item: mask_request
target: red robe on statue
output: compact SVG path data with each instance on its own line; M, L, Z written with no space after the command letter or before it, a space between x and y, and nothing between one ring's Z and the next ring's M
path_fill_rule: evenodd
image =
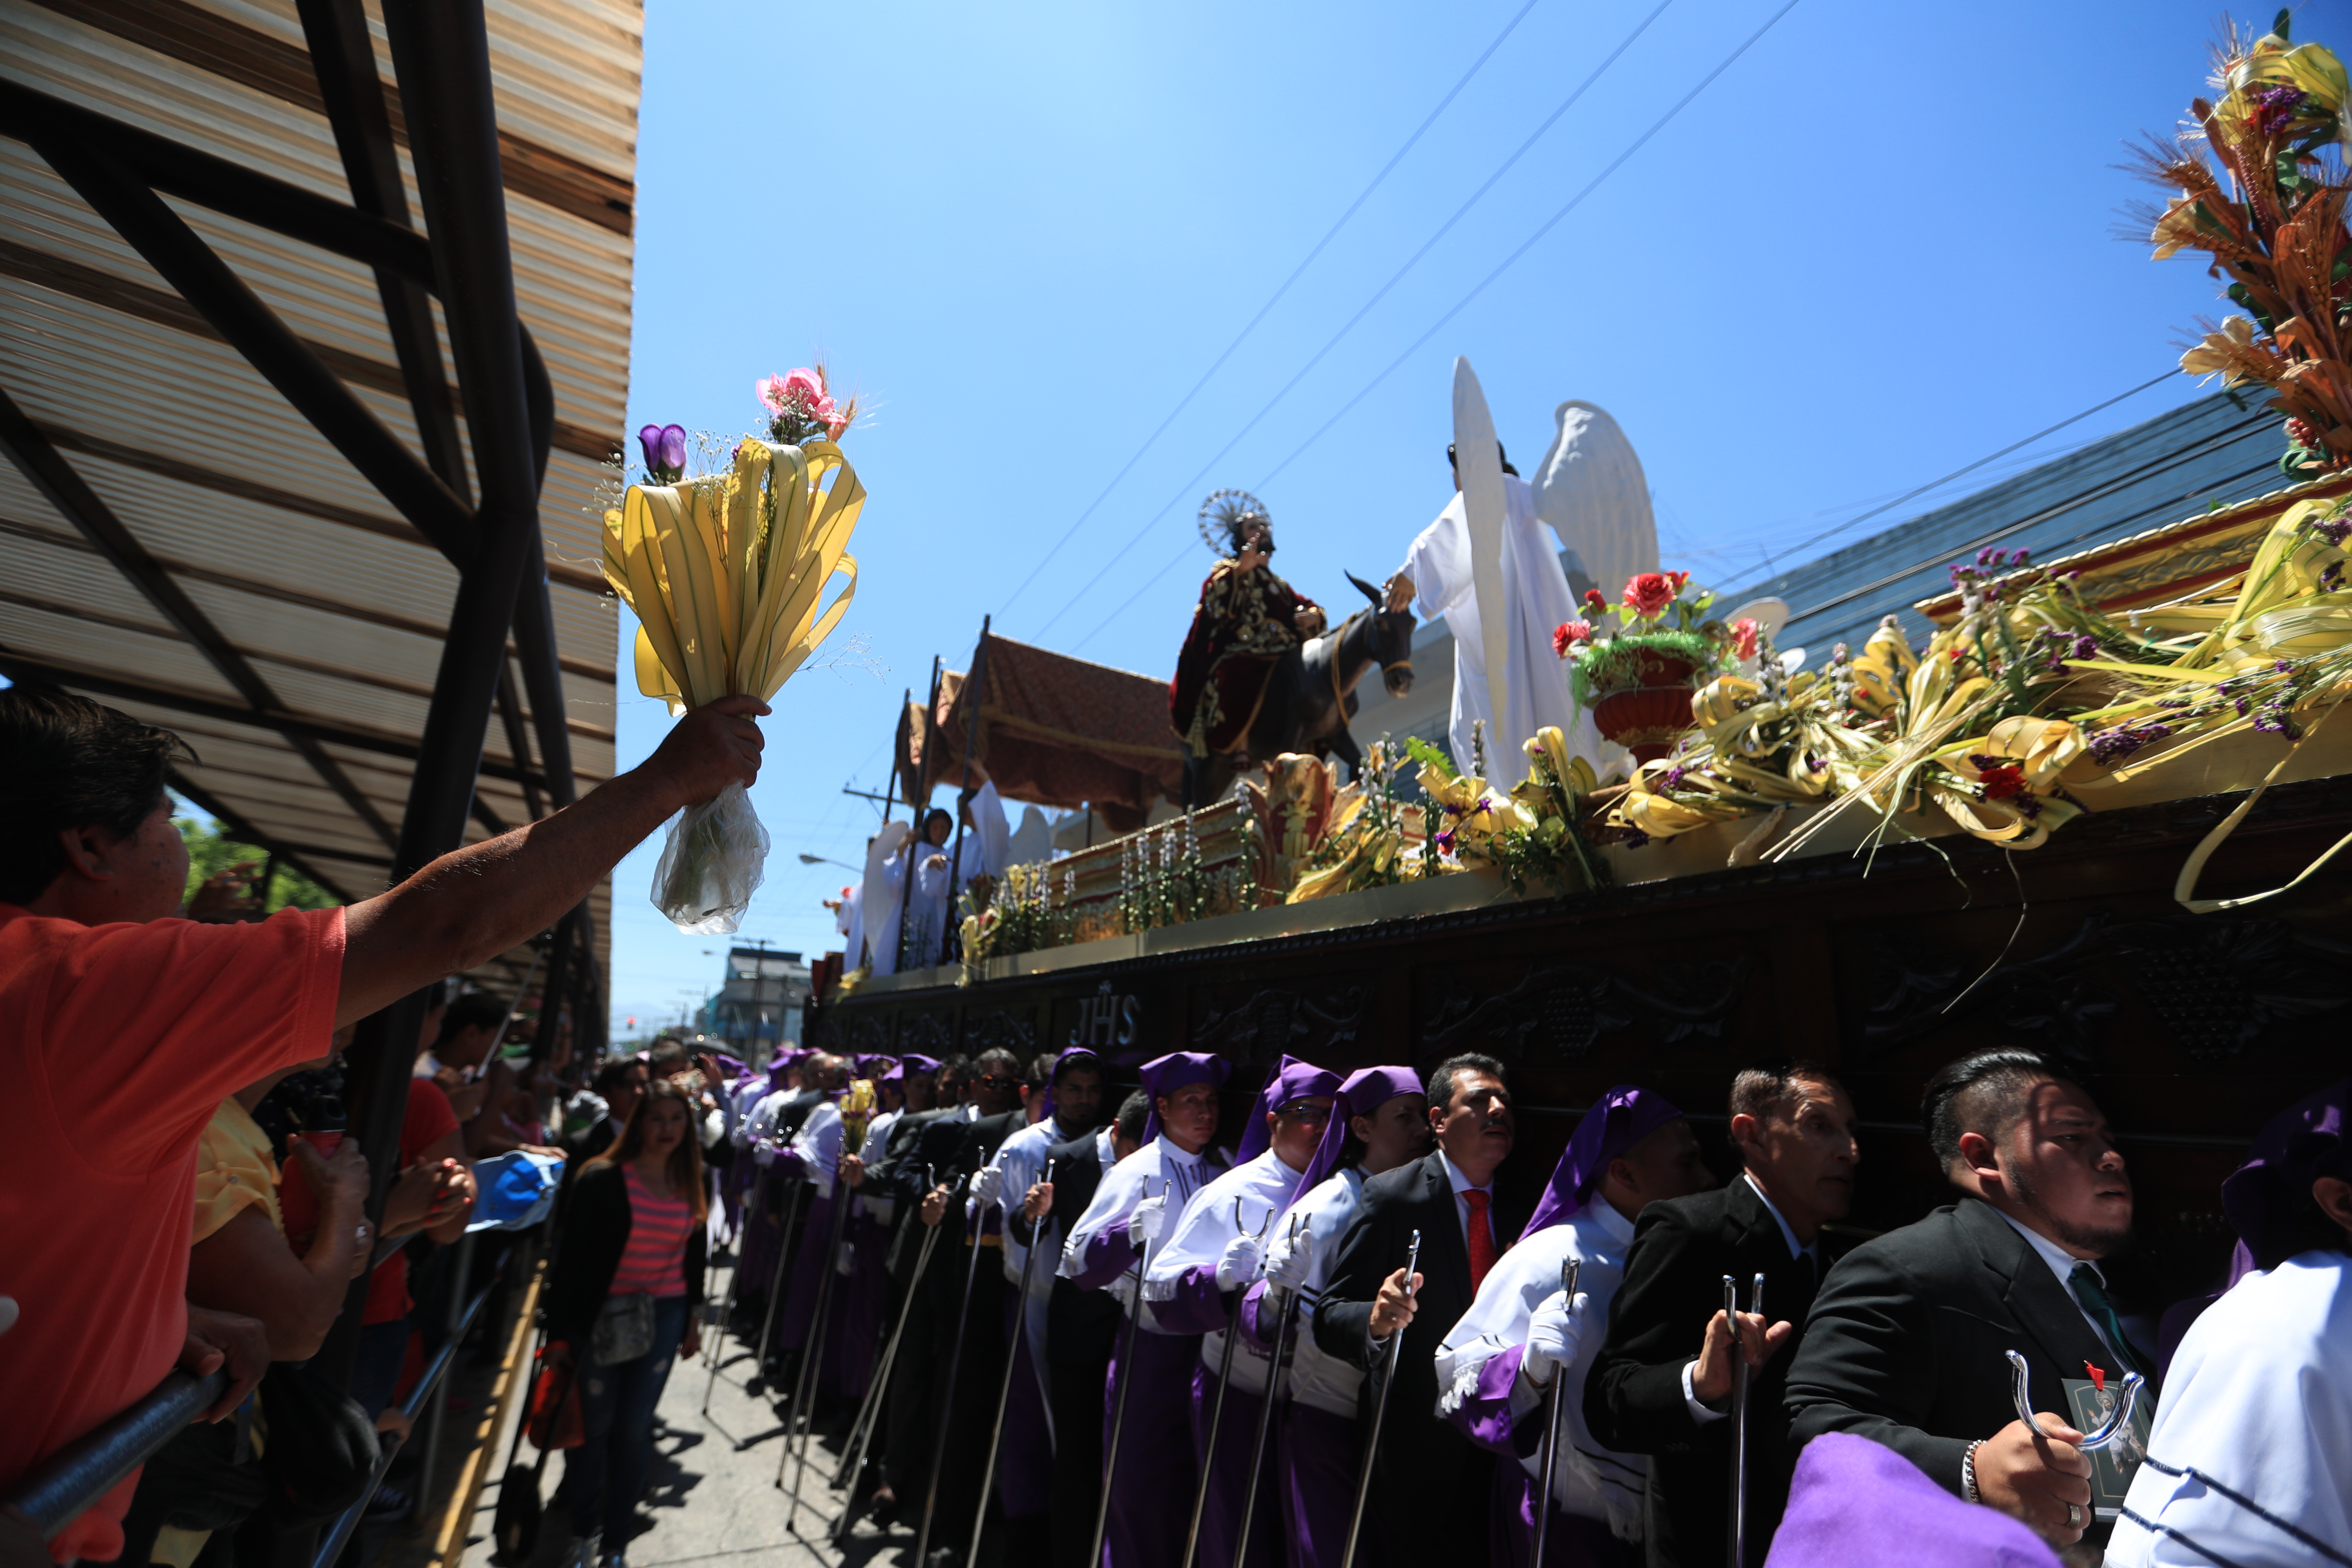
M1231 752L1243 745L1263 701L1266 681L1277 658L1301 642L1294 621L1298 612L1320 608L1264 565L1243 572L1233 560L1221 561L1207 578L1171 686L1171 725L1195 758Z

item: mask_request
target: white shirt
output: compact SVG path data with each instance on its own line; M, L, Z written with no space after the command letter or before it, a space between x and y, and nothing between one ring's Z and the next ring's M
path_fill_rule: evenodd
M790 1145L791 1152L801 1159L806 1177L815 1184L818 1197L831 1196L846 1131L839 1105L827 1100L814 1107L799 1131L794 1134Z
M2135 1475L2105 1555L2113 1568L2207 1568L2222 1562L2246 1568L2296 1568L2325 1563L2325 1552L2293 1533L2299 1531L2344 1561L2352 1561L2352 1260L2340 1251L2309 1251L2244 1279L2193 1322L2174 1355L2150 1434L2147 1457Z
M1605 1338L1610 1304L1621 1285L1635 1226L1597 1194L1583 1209L1518 1243L1489 1273L1469 1311L1447 1336L1436 1356L1441 1414L1449 1414L1475 1391L1481 1373L1492 1357L1526 1343L1533 1310L1559 1289L1563 1264L1572 1258L1579 1262L1578 1291L1588 1298L1575 1359L1555 1374L1567 1380L1560 1389L1562 1461L1555 1469L1554 1500L1563 1512L1607 1521L1621 1540L1639 1540L1647 1458L1605 1448L1593 1438L1582 1414L1584 1383ZM1540 1411L1544 1396L1522 1374L1514 1379L1508 1405L1515 1421ZM1541 1482L1540 1451L1519 1461L1531 1479Z
M2074 1257L2057 1243L2039 1234L1992 1205L1987 1205L2018 1233L2050 1268L2108 1354L2122 1360L2117 1349L2074 1290L2072 1277L2076 1268L2088 1264L2104 1289L2105 1283L2104 1274L2093 1260Z
M1471 1209L1464 1194L1473 1189L1486 1191L1489 1195L1487 1222L1490 1234L1496 1241L1497 1256L1502 1252L1501 1238L1494 1231L1491 1198L1492 1192L1491 1184L1484 1188L1476 1188L1440 1148L1437 1152L1451 1184L1455 1198L1455 1210L1466 1248L1468 1238Z

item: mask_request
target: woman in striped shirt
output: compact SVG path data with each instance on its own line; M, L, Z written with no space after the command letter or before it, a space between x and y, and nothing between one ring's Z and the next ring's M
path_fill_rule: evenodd
M587 1442L567 1453L564 1488L575 1535L572 1562L579 1568L625 1568L624 1552L651 1463L654 1412L674 1362L698 1353L706 1255L706 1186L689 1100L674 1083L657 1079L649 1083L620 1137L581 1173L567 1200L548 1307L549 1340L578 1372ZM650 1342L643 1331L649 1304Z

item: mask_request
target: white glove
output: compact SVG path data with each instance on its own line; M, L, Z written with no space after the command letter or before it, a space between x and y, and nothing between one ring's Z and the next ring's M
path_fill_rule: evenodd
M1522 1358L1522 1369L1533 1385L1548 1387L1558 1369L1573 1362L1578 1354L1586 1310L1590 1303L1589 1293L1579 1292L1571 1305L1564 1292L1555 1291L1536 1309L1529 1322L1528 1342Z
M1314 1255L1312 1234L1303 1229L1294 1236L1285 1236L1276 1240L1266 1252L1263 1275L1271 1289L1295 1292L1302 1287L1310 1271Z
M1257 1237L1239 1234L1227 1243L1216 1269L1216 1280L1221 1291L1237 1289L1255 1280L1258 1276L1261 1249Z
M751 1146L755 1164L762 1168L772 1165L778 1151L775 1145L763 1140L754 1141Z
M1167 1203L1165 1195L1142 1199L1132 1212L1128 1225L1131 1239L1145 1246L1156 1246L1167 1225Z
M991 1164L975 1171L970 1181L969 1189L971 1197L983 1207L995 1204L1003 1191L1004 1173L1001 1165Z

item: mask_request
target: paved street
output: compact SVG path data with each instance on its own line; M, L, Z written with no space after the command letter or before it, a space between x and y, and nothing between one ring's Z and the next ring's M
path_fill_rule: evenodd
M629 1568L670 1568L682 1564L782 1568L898 1563L913 1558L913 1535L903 1529L885 1537L861 1523L839 1553L824 1542L842 1501L826 1485L839 1461L837 1449L822 1441L811 1446L796 1532L786 1531L787 1496L776 1483L785 1446L782 1426L771 1401L744 1388L754 1353L730 1339L725 1345L729 1359L713 1385L701 1361L681 1363L675 1368L656 1410L651 1482L641 1508L651 1527L625 1548ZM490 1568L491 1533L510 1427L502 1426L494 1466L467 1531L461 1568ZM548 1500L537 1552L528 1568L558 1568L571 1530L557 1492L563 1460L550 1458L541 1489ZM723 1296L727 1274L714 1268L712 1279ZM701 1414L706 1386L710 1385L709 1415ZM525 1444L525 1463L537 1453Z

